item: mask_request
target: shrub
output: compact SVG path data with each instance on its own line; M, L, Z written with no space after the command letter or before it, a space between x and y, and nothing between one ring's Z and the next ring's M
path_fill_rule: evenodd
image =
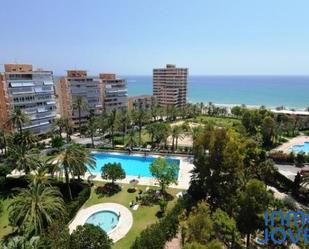
M136 188L130 188L126 191L129 193L135 193L136 192Z
M84 188L73 201L70 202L67 206L68 215L69 219L72 219L80 208L84 205L84 204L89 198L91 193L91 189L88 185L88 187Z
M70 247L70 235L69 230L64 219L62 219L53 222L44 233L40 236L40 240L42 244L42 248L47 249L52 249L56 248L59 249L69 249Z
M149 226L144 230L141 233L136 239L130 249L163 249L166 242L171 239L175 236L178 230L179 222L179 216L183 210L186 205L186 200L182 199L177 202L173 209L169 211L165 217L160 220L160 222L153 224Z
M294 200L290 197L286 197L282 200L283 202L284 207L285 207L289 210L297 210L297 206L295 200Z
M121 187L119 185L111 183L107 183L103 186L98 186L96 189L96 193L97 195L106 196L111 196L121 191Z
M141 197L141 205L148 206L155 205L153 204L158 204L160 199L160 193L153 189L149 189L148 191L143 193Z

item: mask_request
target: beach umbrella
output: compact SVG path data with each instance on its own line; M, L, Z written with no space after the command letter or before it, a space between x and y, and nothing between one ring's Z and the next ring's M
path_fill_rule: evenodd
M135 186L140 182L136 179L132 179L131 181L130 179L130 184L132 184L135 189Z
M92 175L88 176L88 181L94 180L96 177L96 175Z

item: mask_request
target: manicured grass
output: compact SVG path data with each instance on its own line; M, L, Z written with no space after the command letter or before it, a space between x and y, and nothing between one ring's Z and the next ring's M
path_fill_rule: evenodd
M10 203L11 199L7 198L2 200L1 199L2 205L2 212L0 214L0 238L2 238L7 235L11 233L12 231L12 227L9 226L8 211L8 207Z
M113 202L121 204L125 206L132 212L133 216L133 225L129 232L125 237L114 244L113 249L122 249L127 248L129 249L131 245L134 241L137 236L149 225L154 223L159 220L156 216L156 214L159 210L159 205L149 206L151 207L145 206L141 206L135 211L130 208L128 204L132 201L135 201L135 197L138 195L138 191L134 193L128 193L127 190L132 186L125 184L122 185L122 191L110 197L101 197L96 194L93 187L90 199L86 202L85 206L88 207L95 204L107 202ZM167 208L170 209L175 203L176 199L175 195L181 190L175 189L168 189L168 192L175 197L174 200L170 201ZM136 186L139 189L145 190L146 186ZM105 184L96 182L95 186Z
M212 123L215 125L227 127L231 127L236 126L241 124L241 121L237 119L233 118L225 117L214 117L202 115L195 118L187 120L199 123L203 123L207 122Z

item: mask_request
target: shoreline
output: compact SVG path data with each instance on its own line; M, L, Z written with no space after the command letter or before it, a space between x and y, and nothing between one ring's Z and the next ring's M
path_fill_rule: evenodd
M267 109L271 110L272 111L282 111L280 110L287 111L297 111L308 112L309 115L309 112L305 110L308 108L309 108L309 105L308 107L296 108L283 105L281 106L276 106L260 105L249 105L242 103L244 104L235 104L217 103L211 102L211 101L209 102L188 101L187 103L194 104L203 103L205 107L206 106L207 106L210 102L213 104L214 106L221 107L225 107L230 109L236 106L244 106L249 109L258 109L263 106ZM285 107L282 109L277 110L278 107Z

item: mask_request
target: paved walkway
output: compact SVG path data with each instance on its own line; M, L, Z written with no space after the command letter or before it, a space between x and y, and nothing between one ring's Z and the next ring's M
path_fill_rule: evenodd
M303 145L305 141L306 142L309 142L309 136L301 135L296 137L295 137L291 139L287 142L281 145L274 149L272 150L275 151L281 151L285 153L289 153L291 152L290 150L292 146L297 145Z
M119 240L125 236L129 231L131 228L133 224L133 217L131 212L125 206L115 203L104 203L100 204L94 205L93 206L86 208L82 208L77 214L73 220L69 225L70 234L71 233L75 230L78 225L84 225L87 219L93 214L97 212L106 210L115 212L116 214L120 214L119 221L116 227L108 233L108 236L115 242Z
M294 181L295 177L299 171L304 170L305 170L309 169L309 166L305 166L301 168L297 167L294 165L287 165L275 164L275 166L281 174L285 176L287 178L293 181Z

